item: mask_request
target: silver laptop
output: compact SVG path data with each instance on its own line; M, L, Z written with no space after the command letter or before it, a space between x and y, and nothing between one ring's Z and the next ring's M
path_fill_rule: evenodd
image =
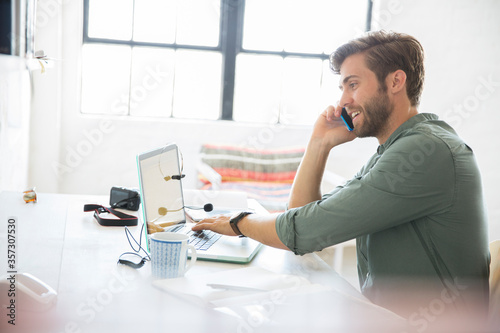
M192 210L199 217L198 211L203 211L203 207L185 207L182 183L182 162L177 145L173 143L138 155L137 159L144 225L148 252L149 250L149 237L152 233L164 231L178 232L190 235L190 243L194 245L197 250L198 259L238 263L246 263L252 260L262 245L258 242L251 239L228 236L224 236L210 231L194 232L191 229L194 224L186 221L186 211ZM227 207L218 207L214 205L213 211L206 214L227 213L232 213Z

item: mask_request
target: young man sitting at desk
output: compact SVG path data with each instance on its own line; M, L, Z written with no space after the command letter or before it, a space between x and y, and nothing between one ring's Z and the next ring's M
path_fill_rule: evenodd
M340 77L341 98L337 106L330 106L318 117L291 191L287 212L271 215L217 216L200 221L193 230L205 229L228 235L244 235L271 246L288 250L301 255L356 238L357 244L358 274L362 293L373 302L408 317L437 298L450 307L467 310L488 305L489 258L486 217L483 202L481 179L472 149L460 139L452 128L433 114L418 113L418 108L424 80L423 49L420 43L409 35L382 31L370 33L339 47L330 57L331 67ZM320 184L330 150L357 137L376 137L379 142L377 151L351 180L327 194L320 195ZM343 107L352 119L354 129L350 133L340 118Z

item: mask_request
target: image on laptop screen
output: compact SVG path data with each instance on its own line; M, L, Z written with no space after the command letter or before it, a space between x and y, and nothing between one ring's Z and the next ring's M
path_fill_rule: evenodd
M146 222L148 235L152 233L152 227L156 226L163 227L174 224L185 222L185 216L182 190L181 173L179 162L178 147L174 144L169 144L165 146L139 155L137 158L143 209L143 217Z

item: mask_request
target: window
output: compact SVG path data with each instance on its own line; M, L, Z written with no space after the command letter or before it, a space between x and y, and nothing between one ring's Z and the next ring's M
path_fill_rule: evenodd
M215 120L219 119L262 123L279 122L290 124L311 124L326 105L335 103L340 96L337 79L329 72L328 55L341 43L368 29L371 10L371 0L157 0L84 0L84 31L82 53L82 112L86 114L105 114L203 119Z

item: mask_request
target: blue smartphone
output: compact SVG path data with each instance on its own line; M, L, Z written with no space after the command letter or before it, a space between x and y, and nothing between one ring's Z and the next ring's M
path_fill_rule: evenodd
M342 108L342 110L341 117L347 127L349 131L353 131L354 127L351 117L348 114L345 108Z

